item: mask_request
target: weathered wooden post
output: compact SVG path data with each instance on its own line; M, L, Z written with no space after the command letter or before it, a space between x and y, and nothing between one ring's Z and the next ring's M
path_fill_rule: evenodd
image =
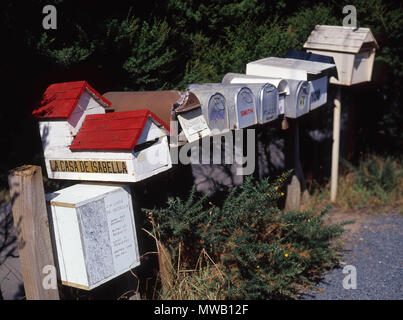
M341 87L337 86L336 96L334 100L333 126L333 136L332 151L331 174L331 201L334 202L336 201L338 181L338 172L339 156L340 134L341 105Z
M299 120L297 119L287 121L291 124L288 129L288 134L286 144L286 167L295 169L290 183L287 187L287 196L285 204L285 211L294 210L299 210L302 203L306 203L309 198L309 193L307 189L300 158L300 150L299 127Z
M49 266L55 270L55 266L50 235L48 217L45 199L41 167L32 165L24 165L11 171L8 178L9 183L12 206L14 225L16 231L23 278L26 297L29 300L59 300L59 293L56 284L55 288L47 288L43 284L44 278L48 273L43 273ZM56 271L54 275L56 278Z

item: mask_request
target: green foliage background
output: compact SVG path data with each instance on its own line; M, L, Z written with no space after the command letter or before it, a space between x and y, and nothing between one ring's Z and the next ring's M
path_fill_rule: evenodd
M41 148L36 125L30 114L37 104L43 92L49 84L62 81L86 80L102 93L112 90L155 90L181 88L192 82L219 81L226 72L244 72L246 62L269 56L284 56L288 49L301 49L304 42L316 24L342 25L342 7L347 4L356 5L358 26L371 28L380 46L377 52L372 84L359 91L348 91L343 97L348 101L352 101L361 108L358 139L359 151L373 150L377 151L398 152L403 148L401 125L403 118L401 107L402 77L403 71L401 57L403 42L403 13L401 1L304 1L298 2L246 0L224 0L198 1L194 0L130 1L101 2L97 1L30 0L1 2L0 30L2 38L2 56L0 68L3 79L2 109L0 115L0 142L4 153L0 161L1 182L5 184L5 171L25 162L40 162ZM44 30L42 26L42 7L51 3L57 7L57 30Z

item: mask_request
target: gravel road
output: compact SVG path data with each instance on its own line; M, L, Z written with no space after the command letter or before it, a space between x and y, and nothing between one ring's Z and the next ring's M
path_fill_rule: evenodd
M335 269L324 276L324 279L308 294L303 296L302 299L317 300L403 300L403 215L395 214L382 214L384 215L369 216L361 224L359 230L352 235L346 242L344 255L341 260L340 268ZM356 267L356 289L349 289L347 290L343 288L343 280L345 276L352 276L351 271L347 274L343 274L343 269L348 265Z

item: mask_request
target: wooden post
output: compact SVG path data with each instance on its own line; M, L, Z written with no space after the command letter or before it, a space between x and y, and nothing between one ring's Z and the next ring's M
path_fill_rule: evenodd
M287 159L286 164L288 168L294 168L294 173L292 177L291 182L287 187L287 196L285 206L285 211L294 210L299 210L301 205L309 200L309 194L307 189L300 158L299 124L298 119L294 119L296 120L289 121L290 124L288 137L286 155Z
M56 289L45 289L43 285L43 280L48 274L47 272L43 273L45 266L55 266L52 249L46 205L43 185L41 168L39 166L27 165L11 170L8 178L14 223L17 237L21 267L24 284L25 292L27 300L59 300L59 293L56 285Z
M332 152L331 175L331 188L330 193L331 195L330 200L335 203L337 195L338 177L339 151L340 139L340 129L341 107L341 87L337 86L336 96L334 100L334 105L335 105L334 109L333 122L333 139Z

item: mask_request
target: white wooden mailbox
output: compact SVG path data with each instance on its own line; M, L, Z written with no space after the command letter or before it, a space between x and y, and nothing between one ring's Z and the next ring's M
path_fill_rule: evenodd
M228 74L222 79L226 82L237 83L269 83L277 87L279 95L279 114L283 114L289 118L297 118L309 112L310 92L310 86L307 81L273 78L240 74Z
M140 264L139 253L130 192L129 186L83 183L72 186L46 195L48 206L51 212L54 237L56 245L57 257L62 284L86 290L90 290L134 268Z
M330 77L330 83L348 86L363 82L371 81L375 52L379 47L369 28L357 28L338 26L316 25L304 45L304 47L308 52L333 57L335 63L337 68L338 78Z
M218 99L209 97L207 108L202 106L203 113L207 116L208 121L211 131L215 130L210 124L214 125L214 119L222 119L221 112L223 115L226 108L228 119L228 126L223 130L216 132L220 134L229 130L242 129L257 124L257 100L251 89L243 85L215 83L206 83L202 84L193 84L189 86L189 91L193 92L196 96L200 93L205 93L215 95ZM222 108L223 104L221 103L225 101L224 109ZM219 112L220 117L216 117Z
M310 81L309 82L311 96L309 100L309 111L317 108L323 105L327 102L327 92L328 76L335 70L336 66L332 64L313 61L286 58L270 57L248 63L246 69L246 74L251 75L287 79Z
M84 82L80 82L79 85L74 84L72 89L65 89L72 87L71 83L57 84L50 86L46 92L41 107L32 113L38 118L48 177L52 179L63 179L97 181L124 182L136 182L147 178L172 167L167 138L169 127L149 110L140 110L121 112L104 113L103 105L108 105L109 101L103 97ZM80 103L87 100L91 101L86 106ZM75 99L69 97L74 95Z

